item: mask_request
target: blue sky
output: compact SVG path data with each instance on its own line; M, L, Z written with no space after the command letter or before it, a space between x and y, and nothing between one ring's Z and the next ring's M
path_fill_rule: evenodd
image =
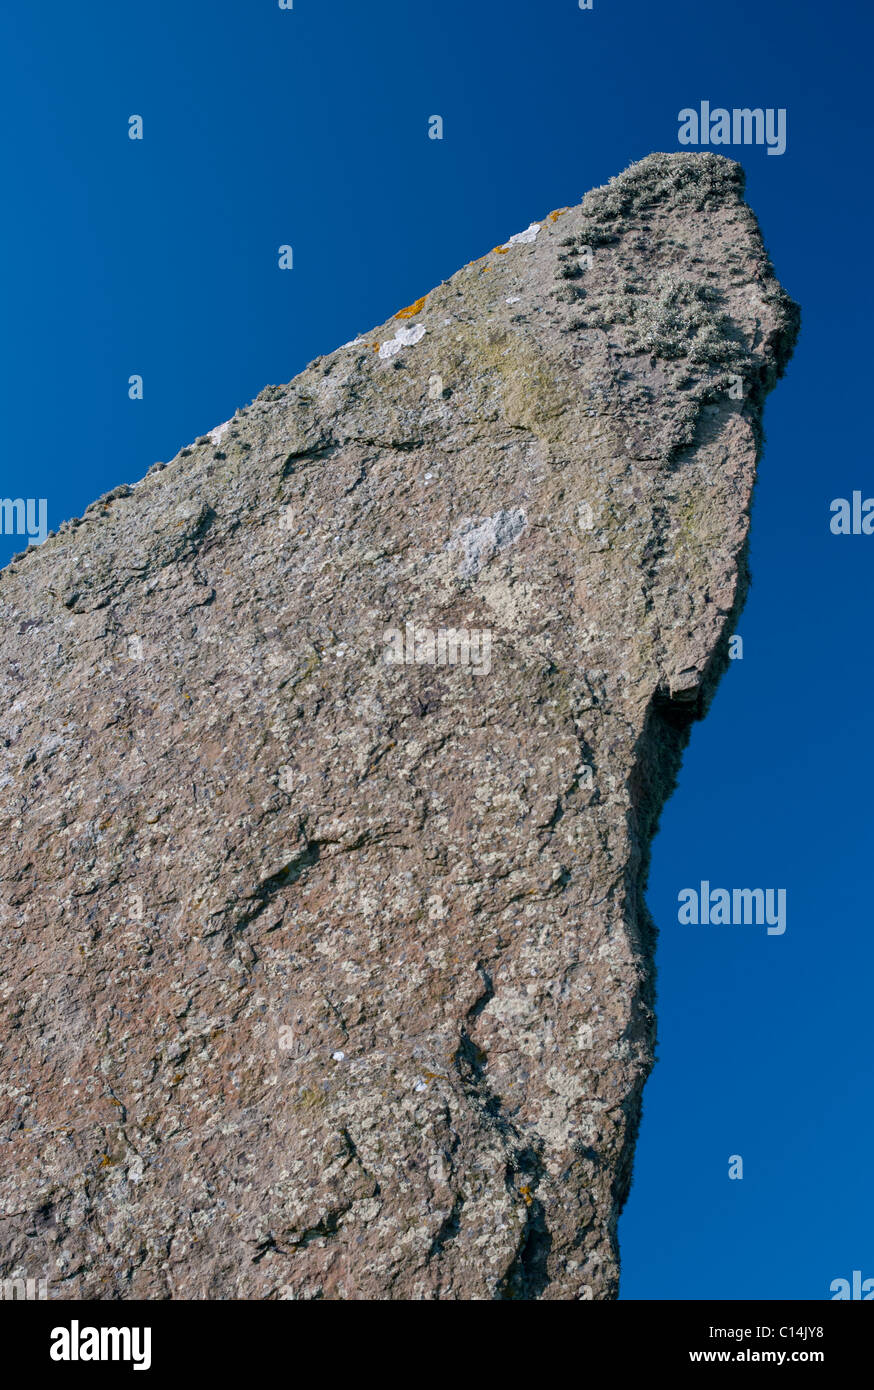
M570 0L302 0L283 12L275 0L146 0L137 6L46 0L0 13L4 59L0 295L4 435L0 495L47 497L50 528L123 480L131 483L255 396L428 290L470 259L654 150L676 150L679 109L697 104L786 108L789 147L777 158L754 146L725 150L747 168L747 188L781 281L803 308L803 333L787 376L770 399L752 534L753 586L739 630L745 645L693 740L654 848L649 901L659 927L659 1060L647 1087L633 1192L620 1226L624 1298L828 1298L832 1278L874 1275L870 999L874 960L868 878L872 842L870 582L874 537L831 535L829 501L874 490L867 404L871 389L870 15L864 6L752 0L707 7L698 0L596 0L590 12ZM753 927L680 927L676 894L705 878L715 886L786 887L789 928L780 938ZM277 270L277 248L294 246L294 271ZM0 536L0 563L23 546L20 538ZM427 139L429 115L443 115L444 140ZM729 1155L743 1155L744 1180L728 1180ZM128 140L129 115L144 117L144 140ZM142 401L127 398L132 373L145 381Z

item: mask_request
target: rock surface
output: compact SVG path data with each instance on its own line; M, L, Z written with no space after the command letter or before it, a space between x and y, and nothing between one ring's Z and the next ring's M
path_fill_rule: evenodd
M792 350L798 313L776 283L736 164L712 154L654 155L465 268L375 331L315 362L131 488L118 488L0 574L0 879L2 883L2 1083L0 1087L0 1277L48 1277L50 1298L601 1299L617 1293L616 1221L628 1189L641 1092L653 1058L653 928L643 901L649 842L693 720L707 707L746 588L746 541L763 400Z

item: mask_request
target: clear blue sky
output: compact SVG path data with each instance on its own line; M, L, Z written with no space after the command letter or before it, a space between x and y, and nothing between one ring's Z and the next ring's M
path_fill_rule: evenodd
M831 498L874 495L871 437L871 19L866 5L755 0L708 6L697 0L595 0L591 12L568 0L305 0L282 12L276 0L43 1L2 9L2 388L4 427L0 495L47 497L50 528L222 421L255 395L419 296L469 260L653 150L677 149L678 110L699 104L787 108L788 150L776 158L755 147L724 150L740 160L779 278L803 307L803 334L787 376L771 399L753 525L753 585L741 626L745 656L731 667L706 723L697 727L654 851L649 900L659 927L659 1060L648 1086L633 1192L621 1226L624 1298L828 1297L832 1278L873 1275L871 986L874 952L868 876L872 859L871 582L874 536L833 537L828 527ZM704 879L717 886L786 887L789 929L781 938L753 928L680 927L676 893ZM294 271L277 270L277 247L294 246ZM445 140L427 139L429 115L444 116ZM743 1155L744 1180L728 1181L728 1155ZM144 141L128 140L129 115L144 117ZM128 400L130 374L144 376L144 400ZM0 536L0 562L23 545Z

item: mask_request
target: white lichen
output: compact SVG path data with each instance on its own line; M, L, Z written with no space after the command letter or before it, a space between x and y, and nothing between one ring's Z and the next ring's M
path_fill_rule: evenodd
M208 437L214 444L218 444L232 423L232 420L228 420L208 432Z
M515 245L522 244L530 244L534 242L542 224L532 223L526 230L511 237L507 242L502 245L501 249L505 250Z
M499 510L494 516L479 520L472 518L466 519L460 523L448 544L448 549L461 549L463 553L459 574L465 577L473 577L499 551L516 541L525 529L527 522L525 511L521 508Z
M393 339L386 341L380 346L378 355L381 360L387 360L396 355L402 348L416 344L425 336L426 330L424 325L419 324L410 328L400 328Z

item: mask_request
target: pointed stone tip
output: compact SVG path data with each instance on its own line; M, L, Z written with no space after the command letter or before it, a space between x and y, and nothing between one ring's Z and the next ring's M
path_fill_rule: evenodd
M585 212L597 211L600 215L615 216L628 212L632 207L659 202L690 204L699 210L719 199L742 200L745 187L745 171L739 163L724 156L707 151L676 151L672 152L654 152L635 162L600 186L585 194L582 201Z

